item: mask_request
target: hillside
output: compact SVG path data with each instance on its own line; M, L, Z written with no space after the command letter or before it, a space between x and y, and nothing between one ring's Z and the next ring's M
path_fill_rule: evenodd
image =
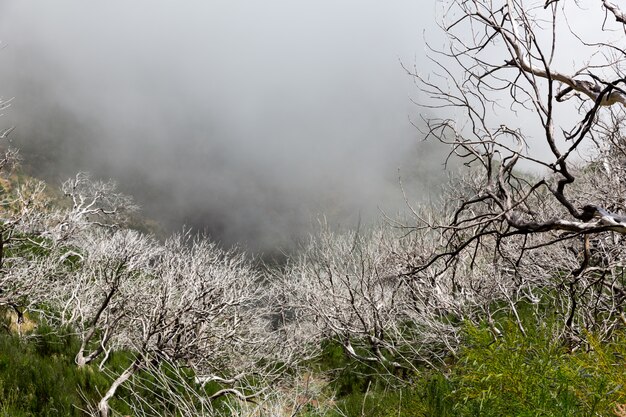
M4 198L2 240L2 328L0 336L0 413L7 416L126 416L266 415L271 416L466 416L535 415L558 416L618 415L626 399L624 375L626 323L616 322L607 334L602 327L590 327L573 337L564 331L568 310L561 310L561 282L552 279L526 287L527 294L511 304L511 295L490 290L490 280L476 264L469 278L480 286L458 292L465 280L444 288L441 275L435 287L403 272L407 261L418 256L417 247L426 243L428 235L407 235L384 224L376 229L339 233L324 228L283 266L262 268L237 251L224 251L207 240L183 233L161 241L132 227L136 209L129 197L119 194L111 183L93 180L82 174L68 180L58 192L33 178L15 172L2 180ZM587 311L580 309L576 313L582 321Z

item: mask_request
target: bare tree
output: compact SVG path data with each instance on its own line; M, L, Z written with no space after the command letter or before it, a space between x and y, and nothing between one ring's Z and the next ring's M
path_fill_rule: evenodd
M519 275L515 270L530 265L525 261L533 258L533 252L554 248L554 253L542 274L561 268L569 272L561 284L568 288L569 310L597 279L598 270L590 261L596 248L589 241L605 242L606 233L626 234L626 217L616 213L626 211L623 198L623 125L626 96L624 89L624 15L618 6L608 1L598 0L591 11L581 11L577 2L504 0L499 1L469 0L444 1L441 26L447 35L447 45L432 52L439 72L427 77L411 70L424 95L420 103L450 117L427 120L427 135L449 145L453 156L465 163L469 172L458 179L448 201L451 206L447 218L435 223L418 215L418 227L426 227L439 235L441 243L428 258L413 265L412 272L416 276L432 267L442 271L456 268L460 259L476 264L485 253L503 271L511 270L509 283L519 289ZM604 301L622 305L623 297L605 297L623 291L615 279L600 279ZM575 14L586 13L585 26L576 26ZM612 260L612 268L623 263L620 255ZM575 245L570 257L560 248ZM567 327L572 327L573 316L567 316ZM512 287L502 293L511 294Z
M106 182L92 179L87 173L79 173L73 178L69 179L62 184L61 190L71 202L71 209L62 211L59 217L56 233L55 240L63 240L75 234L80 230L89 226L112 227L123 225L130 215L139 209L131 197L119 192L115 183L110 180Z
M204 399L207 403L222 396L232 396L244 400L252 399L260 393L263 379L276 370L271 366L263 368L257 361L262 357L269 359L268 353L277 345L269 336L269 320L259 302L262 298L262 287L258 274L244 256L233 251L225 251L203 239L190 240L185 234L172 237L165 244L163 250L134 291L133 310L122 343L134 352L134 360L114 381L97 406L101 417L109 415L108 403L119 387L140 371L159 370L162 363L169 363L176 367L184 367L191 370L200 384L213 381L225 386Z
M146 272L150 264L159 254L159 248L154 239L131 230L124 229L117 231L97 229L82 235L80 239L73 239L80 261L75 270L69 272L65 278L58 281L48 298L60 311L62 325L73 325L76 329L82 343L76 356L77 366L83 366L105 353L104 363L112 347L119 342L122 331L128 324L128 315L138 307L137 292L143 290Z
M301 349L319 349L323 340L332 340L340 344L348 357L372 367L375 372L388 377L390 382L403 382L410 373L426 363L435 366L449 354L456 351L459 341L459 323L468 315L475 298L467 290L464 296L455 293L455 280L448 277L426 277L417 279L410 269L413 264L429 255L434 242L429 241L429 230L403 236L386 225L374 230L339 234L324 228L301 252L300 256L292 260L277 283L284 292L285 311L281 323L294 329L292 338L300 339Z
M66 251L60 247L54 247L43 237L50 220L55 216L51 213L50 200L45 191L45 185L42 181L28 180L10 189L1 204L3 217L0 227L0 305L8 306L16 313L18 322L23 321L24 311L46 301L52 284L63 268L63 256Z
M136 209L131 199L117 192L113 184L90 180L85 174L79 174L76 178L65 183L63 189L71 203L55 200L43 182L29 179L9 188L2 204L2 221L0 227L0 304L11 307L17 313L18 319L22 321L24 310L35 309L43 303L48 305L58 299L64 299L74 292L60 293L59 288L73 287L77 291L82 289L76 263L83 258L80 247L88 241L92 242L89 252L95 247L93 233L102 228L109 229L120 222L126 214ZM53 312L45 309L40 311L43 319ZM105 245L106 238L100 236L100 242ZM68 308L62 303L60 308Z
M206 240L192 238L186 233L172 237L162 245L151 237L122 227L126 216L136 208L129 198L117 192L113 184L94 181L82 173L63 184L63 191L70 204L54 204L41 182L29 182L17 188L13 199L7 200L2 243L11 250L0 251L2 304L13 307L21 318L24 309L45 305L41 315L73 329L81 340L75 361L80 367L100 358L100 370L106 370L107 359L112 351L123 349L132 353L134 359L122 373L113 377L113 382L96 407L98 415L109 415L109 402L119 387L131 378L153 373L153 380L165 377L163 367L194 375L196 393L204 392L203 403L210 408L213 400L226 396L245 401L261 398L290 362L288 350L281 344L280 335L272 331L270 308L261 278L248 259L235 251L224 251ZM206 394L203 387L210 382L220 385L220 390Z

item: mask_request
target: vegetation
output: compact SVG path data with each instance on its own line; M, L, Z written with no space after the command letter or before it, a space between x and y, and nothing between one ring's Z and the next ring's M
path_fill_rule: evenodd
M77 368L74 363L74 357L79 341L71 335L59 336L59 332L44 326L40 326L26 337L21 337L13 333L5 332L0 335L0 411L2 416L84 416L88 402L98 399L98 393L105 389L110 382L106 375L91 368ZM119 354L111 362L111 366L118 369L125 360Z
M425 366L410 377L410 385L390 386L377 370L344 356L341 346L331 343L326 345L321 355L306 365L309 385L299 398L302 415L307 416L435 417L456 416L582 416L613 415L616 405L626 403L626 331L620 330L611 343L600 343L593 334L586 335L584 347L572 352L552 337L559 326L555 321L537 323L531 308L523 312L526 335L521 333L515 319L509 316L498 317L498 323L503 330L503 336L495 338L488 325L465 324L463 328L465 345L456 358L451 358L444 369L432 369ZM80 342L73 335L59 336L59 332L41 325L26 338L10 332L0 333L0 416L85 416L89 407L109 385L114 372L100 372L97 366L75 367L74 356ZM137 394L156 404L156 381L151 382L148 389L137 392L122 390L111 406L122 415L133 413L127 405ZM110 371L122 372L132 358L121 351L111 357L109 364ZM214 393L219 387L211 386L204 393ZM310 383L316 376L320 378L316 383Z
M585 349L572 352L552 338L557 326L555 322L537 323L529 310L524 316L527 334L521 334L514 317L503 317L497 321L502 327L504 336L495 338L487 325L467 324L464 328L465 346L446 368L435 370L424 368L414 375L410 384L401 388L392 388L376 379L376 373L359 372L354 363L346 363L341 356L326 354L321 362L329 369L341 369L333 372L334 378L328 386L336 395L335 410L328 414L334 416L500 416L504 415L525 416L581 416L612 415L616 405L626 402L623 368L626 364L626 333L620 331L613 343L600 345L592 334L587 336ZM312 411L308 415L320 415Z
M530 5L520 1L449 0L442 24L450 43L440 55L459 67L458 76L442 63L445 87L414 73L430 107L452 108L455 114L428 122L427 136L445 142L468 169L451 181L440 202L412 208L408 222L395 219L372 229L340 233L324 228L284 264L262 269L238 250L225 250L204 237L184 231L162 240L130 226L136 207L131 198L118 192L114 183L95 180L81 173L65 182L56 194L40 181L3 181L0 223L0 308L5 321L0 338L0 410L4 415L179 416L569 416L626 415L626 293L624 236L626 231L626 170L624 125L626 102L623 78L610 78L623 73L623 38L614 42L606 18L598 19L599 32L609 40L587 42L575 31L571 37L594 52L573 75L557 70L557 24L569 10L557 0ZM518 119L518 113L533 117L549 154L534 155ZM600 3L623 35L626 15L610 1ZM12 167L17 154L9 149L0 160L4 173ZM506 119L495 110L501 106L517 116ZM523 173L521 162L535 166L535 174ZM590 163L575 157L591 149ZM467 123L458 123L459 111Z

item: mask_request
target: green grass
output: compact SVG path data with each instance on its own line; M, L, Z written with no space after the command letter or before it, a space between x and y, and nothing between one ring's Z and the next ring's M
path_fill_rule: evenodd
M74 355L77 350L77 341L70 337L61 337L49 333L48 329L40 328L36 334L23 338L10 334L0 334L0 416L84 416L79 407L85 407L85 402L80 395L80 390L84 391L90 399L95 400L95 393L108 385L108 379L94 372L88 367L79 370L73 362Z

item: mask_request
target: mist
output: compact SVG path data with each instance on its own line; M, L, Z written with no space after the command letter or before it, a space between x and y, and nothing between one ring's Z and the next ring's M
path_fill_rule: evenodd
M0 51L0 95L16 98L1 123L17 127L10 139L22 152L27 170L55 184L78 171L88 171L98 177L116 179L121 189L137 198L144 214L173 230L185 225L204 230L225 245L241 244L255 251L283 250L306 235L320 216L341 227L353 227L361 220L375 218L380 210L396 212L404 205L397 179L398 168L407 181L410 198L426 198L443 170L440 148L418 144L422 136L409 122L420 118L419 109L408 100L418 93L399 62L425 66L424 31L434 31L435 3L414 1L184 1L11 1L0 1L0 37L5 48Z

